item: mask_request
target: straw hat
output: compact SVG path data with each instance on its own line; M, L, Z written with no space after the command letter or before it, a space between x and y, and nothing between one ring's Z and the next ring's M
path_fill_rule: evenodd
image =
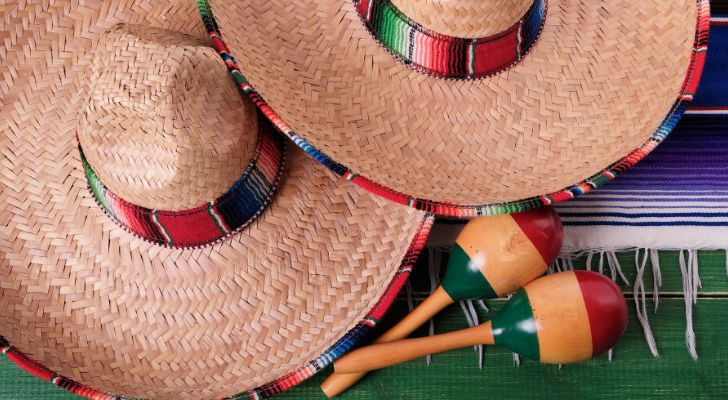
M0 88L0 350L30 372L78 394L97 399L112 398L112 394L163 399L216 398L241 393L257 396L280 392L313 374L355 343L380 318L400 288L429 230L430 215L391 203L344 182L296 148L286 150L284 140L242 95L206 36L193 5L155 0L117 3L60 1L1 6Z
M201 0L200 9L220 51L238 57L239 68L251 86L248 91L265 99L264 110L282 131L341 176L391 200L448 215L466 216L517 211L570 198L608 181L644 156L670 132L697 87L706 49L709 14L708 0L591 1L587 0L318 0L307 2L241 0L237 1Z

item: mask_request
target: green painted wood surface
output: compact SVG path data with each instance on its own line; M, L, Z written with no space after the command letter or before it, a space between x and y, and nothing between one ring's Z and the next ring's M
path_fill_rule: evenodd
M484 369L477 367L477 354L471 347L435 356L433 365L429 366L421 359L370 374L355 387L339 398L344 399L480 399L492 397L506 399L530 399L570 397L574 399L637 399L658 397L672 399L723 399L728 391L728 344L725 339L728 322L728 280L725 267L725 251L700 252L700 272L703 288L694 312L695 329L700 357L698 361L691 360L685 346L685 313L680 272L677 252L662 252L663 290L658 314L650 313L650 321L662 356L657 359L652 357L644 341L641 327L634 316L634 303L631 299L631 289L627 289L631 316L626 335L615 349L613 363L603 355L592 361L560 368L523 360L521 367L514 367L511 353L495 348L487 348ZM13 365L3 357L0 361L0 399L70 399L74 397L48 383L37 380ZM328 375L327 371L277 397L284 399L324 399L317 385ZM442 332L465 327L466 323L457 305L444 311L436 320L436 331ZM422 264L412 280L416 301L423 299L429 284ZM392 324L406 312L406 303L401 297L386 318L383 329ZM634 279L634 255L622 253L619 259L630 282ZM491 314L480 313L484 319L502 307L503 300L490 301ZM648 266L645 282L648 290L652 289L652 276ZM421 330L414 335L422 335L425 331ZM583 258L577 265L583 266Z

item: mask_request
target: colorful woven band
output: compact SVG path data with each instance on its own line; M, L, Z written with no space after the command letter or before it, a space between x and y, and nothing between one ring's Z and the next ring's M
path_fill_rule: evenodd
M389 0L355 0L355 6L364 24L376 40L396 58L409 67L426 74L437 77L455 79L477 79L499 73L520 61L533 45L541 31L545 20L547 5L547 0L536 0L523 17L508 29L492 36L480 38L460 38L437 33L410 19Z
M364 189L394 202L448 217L468 218L478 216L520 212L569 199L591 190L611 180L643 158L660 142L665 138L678 122L698 86L705 61L710 23L710 5L708 0L696 0L697 16L694 45L689 68L686 74L684 83L670 111L657 129L643 144L621 160L585 180L552 193L510 202L479 205L460 205L418 198L393 190L368 178L357 174L319 150L295 132L266 102L242 74L239 67L223 38L207 0L196 0L202 19L215 47L231 71L233 78L266 117L270 119L276 128L312 157L338 175Z
M128 231L145 240L161 245L178 248L199 247L216 242L242 229L257 217L271 201L277 188L285 163L285 144L282 137L274 130L268 120L260 115L259 122L260 129L255 153L250 163L242 175L229 190L216 200L191 209L174 211L149 209L129 202L112 193L101 181L88 162L80 146L81 157L90 190L97 202L111 218Z

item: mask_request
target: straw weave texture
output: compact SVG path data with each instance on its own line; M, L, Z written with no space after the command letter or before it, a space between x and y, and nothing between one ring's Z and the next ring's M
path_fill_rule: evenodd
M478 205L517 200L560 190L596 173L634 150L653 134L676 101L689 68L696 29L696 1L625 1L549 0L544 30L529 54L513 68L494 77L473 81L452 81L430 77L407 68L387 53L364 27L352 2L335 0L299 1L244 1L211 3L222 32L245 76L290 127L313 146L353 171L397 192L438 202Z
M244 231L214 245L194 250L170 249L150 244L124 231L103 213L88 191L74 134L82 125L90 147L98 150L97 169L115 149L125 146L116 162L128 164L127 171L107 168L108 177L121 187L165 190L163 173L143 174L144 162L182 156L173 152L136 152L146 145L158 145L162 131L180 148L200 150L196 159L208 173L215 168L211 149L193 141L212 118L221 126L234 111L226 106L229 77L195 98L190 91L216 77L192 77L199 67L214 64L225 73L218 55L196 47L205 36L193 3L148 1L118 3L57 1L51 2L23 2L0 6L0 72L0 294L0 334L14 346L57 373L103 390L127 395L166 399L223 397L265 384L315 358L348 332L377 304L397 270L423 218L423 213L389 203L343 181L296 149L289 150L286 169L275 201ZM121 52L136 63L106 63L98 79L90 80L99 59L116 59L96 50L111 42L108 35L136 36L138 41ZM148 78L126 82L142 70L129 67L151 55L168 58L169 68L146 64ZM221 192L230 174L223 171L209 187L201 176L196 182L200 197ZM163 201L192 182L172 180L174 190L162 196L139 195L138 200ZM253 108L239 107L239 128L255 125ZM245 160L250 158L248 140L239 139L230 151ZM148 131L140 128L154 112L162 115ZM190 34L185 40L147 27ZM219 137L238 137L222 128ZM140 132L155 132L148 143ZM153 95L146 89L164 87ZM176 112L190 120L168 116ZM203 114L201 98L209 103ZM118 28L120 22L137 28ZM255 136L256 130L238 133Z
M85 154L95 171L112 192L131 202L148 208L174 210L194 207L216 198L233 185L250 161L256 142L257 118L248 118L254 107L250 102L244 101L219 59L216 52L202 41L168 31L124 25L103 34L96 49L91 72L86 81L90 83L87 105L83 111L78 130L79 139Z

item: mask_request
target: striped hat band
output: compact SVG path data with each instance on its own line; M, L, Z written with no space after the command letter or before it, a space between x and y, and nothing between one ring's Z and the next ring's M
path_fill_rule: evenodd
M197 247L211 244L247 226L270 202L276 191L284 165L285 149L282 139L265 118L259 118L253 106L248 101L243 107L240 90L226 75L213 49L177 37L175 44L168 47L165 39L131 26L122 26L105 33L97 51L92 71L94 78L78 134L81 159L90 190L99 206L116 222L128 231L150 242L170 247ZM209 118L211 108L217 109L219 117Z

